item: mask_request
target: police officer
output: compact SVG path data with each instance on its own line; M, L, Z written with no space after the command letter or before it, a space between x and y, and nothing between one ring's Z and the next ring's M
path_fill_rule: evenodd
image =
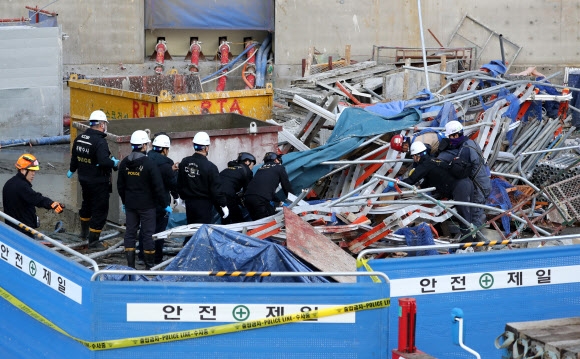
M34 229L39 227L39 221L36 212L35 207L53 209L58 214L62 213L64 205L45 197L41 193L35 192L32 188L32 182L36 174L40 169L38 160L31 154L23 154L18 159L15 165L18 171L16 175L8 180L3 187L3 204L5 213L27 226ZM6 224L33 238L32 234L28 232L7 220Z
M153 141L153 149L147 153L147 157L156 164L161 174L163 185L163 191L166 203L170 203L172 194L174 198L178 198L177 189L177 174L178 164L168 157L169 150L171 145L169 136L163 134L158 134ZM159 204L156 208L156 224L154 233L158 233L164 231L168 225L169 216L164 207ZM154 263L158 264L162 262L164 241L163 239L154 240L155 246L155 254ZM139 242L138 246L139 252L138 256L140 260L144 261L142 232L140 232Z
M432 187L436 188L435 192L441 197L452 198L456 201L466 202L470 202L470 196L472 192L473 185L471 181L467 178L459 180L455 178L450 174L447 162L433 158L429 155L426 146L421 142L415 140L411 146L410 152L416 165L414 169L408 177L402 181L410 185L414 185L424 178L423 187L425 188ZM456 208L459 215L469 222L471 219L471 211L469 206L464 206L458 205ZM460 223L460 228L463 233L469 230L464 223ZM393 182L388 182L388 189L394 188Z
M178 172L178 191L180 198L185 200L187 224L197 223L204 224L208 224L212 223L212 208L215 206L220 206L222 218L227 218L229 214L226 197L221 191L221 185L219 173L216 165L209 161L207 157L209 152L210 138L206 132L197 132L193 139L194 155L183 158L179 165ZM188 238L184 241L184 245L188 242L190 238Z
M464 135L463 127L459 121L449 121L445 127L445 134L449 139L449 143L438 157L446 161L461 157L469 164L470 168L468 176L473 183L473 190L471 196L471 202L484 205L491 191L490 171L482 155L481 149L475 142ZM485 216L483 208L471 207L471 223L480 228L485 221Z
M154 233L156 224L156 207L162 207L168 213L172 212L169 201L165 194L161 175L156 163L146 156L147 145L150 141L146 131L138 130L132 134L130 141L133 151L120 162L117 186L118 192L123 204L123 208L126 214L126 229L124 239L124 243L127 261L129 267L135 268L135 246L140 225L143 240L145 268L149 269L154 266L155 248L152 237Z
M89 119L91 127L83 133L77 136L73 143L70 166L66 177L71 178L77 170L82 193L82 204L79 213L81 224L81 231L80 236L84 241L88 236L89 248L104 249L103 245L99 241L99 237L107 219L109 206L109 196L111 192L111 169L117 170L119 160L114 157L108 158L111 154L106 139L105 141L108 121L104 111L97 110L92 112Z
M243 222L243 215L240 206L240 194L242 196L253 177L252 169L256 163L256 159L252 154L245 152L240 152L237 159L228 163L228 167L221 171L220 176L222 187L222 191L225 195L227 200L227 206L230 211L230 215L226 218L222 220L222 224L230 224Z
M252 219L256 220L270 216L275 214L275 208L269 202L274 202L275 204L282 203L287 197L292 190L288 175L282 164L282 157L273 152L269 152L264 155L263 165L258 169L253 178L248 185L245 195L245 204L249 212ZM284 194L284 198L278 198L275 192L280 183Z

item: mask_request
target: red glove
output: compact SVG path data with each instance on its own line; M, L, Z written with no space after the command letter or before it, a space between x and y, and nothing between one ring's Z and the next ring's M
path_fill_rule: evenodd
M51 204L51 208L58 214L60 214L62 212L65 207L64 205L59 203L60 202L54 202Z

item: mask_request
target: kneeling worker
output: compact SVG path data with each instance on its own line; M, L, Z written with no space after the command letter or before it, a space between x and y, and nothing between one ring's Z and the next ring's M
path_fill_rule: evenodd
M35 207L49 209L53 209L57 214L62 213L64 205L50 199L37 192L32 189L32 182L35 176L36 172L40 170L39 163L35 156L31 154L24 154L19 157L15 165L18 171L16 175L8 180L3 187L3 204L5 213L29 227L35 229L39 227L39 221L36 212ZM6 224L33 238L31 233L11 222L7 220Z
M124 240L127 262L129 267L135 268L135 247L139 226L143 237L144 257L146 270L154 266L155 248L152 237L156 226L156 207L161 206L168 213L172 212L169 201L166 197L160 172L156 163L146 156L147 144L150 140L146 132L138 129L132 135L130 140L133 151L120 162L117 186L118 192L123 204L123 208L126 213L126 230Z
M239 196L244 193L253 176L252 168L256 163L256 159L252 154L245 152L240 152L237 159L228 163L228 167L220 172L221 185L222 191L225 195L227 200L227 206L230 211L230 215L226 218L222 219L222 224L230 224L243 222L243 214L240 207L241 201Z
M264 157L264 165L258 169L253 178L248 185L245 195L245 204L249 212L252 219L256 220L270 216L275 214L275 208L269 202L280 203L286 199L288 195L292 190L288 175L283 165L281 156L273 152L267 152ZM278 198L275 192L280 183L284 194L284 198Z

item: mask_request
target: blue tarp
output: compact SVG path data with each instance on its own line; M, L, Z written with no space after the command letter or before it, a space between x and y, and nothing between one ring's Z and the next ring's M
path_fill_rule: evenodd
M413 107L417 107L419 111L424 113L437 112L441 110L442 106L433 106L423 109L419 109L423 104L425 102L434 98L433 94L425 89L418 92L415 96L416 98L411 100L395 101L380 103L370 106L365 107L365 110L369 112L380 116L387 117L397 116L405 110L405 108Z
M202 271L232 271L255 272L313 272L310 268L298 260L286 247L263 240L257 239L226 228L203 225L169 265L165 270ZM324 283L329 281L321 277L306 277L302 276L290 277L237 277L227 276L223 277L207 276L160 277L163 281L190 282L269 282L274 283L291 282Z
M228 0L145 0L145 29L149 30L160 29L219 29L242 30L259 30L274 31L274 0L238 0L234 1Z
M408 109L398 115L387 118L372 114L363 109L355 108L347 108L341 114L333 131L326 144L311 150L299 152L293 152L283 156L284 165L289 176L293 189L293 193L300 193L302 189L309 188L320 178L333 169L334 165L320 165L321 162L337 160L351 152L364 142L367 137L401 130L416 125L422 118L416 109Z

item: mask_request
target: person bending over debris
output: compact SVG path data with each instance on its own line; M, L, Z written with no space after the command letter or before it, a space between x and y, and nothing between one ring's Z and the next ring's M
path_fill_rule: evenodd
M457 179L451 175L447 162L431 157L428 153L426 146L422 142L416 141L411 145L410 151L416 166L411 172L410 176L401 181L410 185L414 185L423 179L422 187L426 188L431 187L436 187L435 193L442 198L453 198L455 201L468 202L472 201L470 197L473 189L473 184L469 178ZM471 207L465 206L455 206L459 215L469 222L472 220ZM466 225L460 222L460 229L463 234L470 231ZM389 182L387 186L387 191L394 188L394 182Z
M225 195L227 200L227 206L230 211L230 215L226 218L222 219L222 224L230 224L243 222L243 214L240 207L241 203L241 199L249 183L253 177L252 169L256 163L256 159L252 154L245 152L240 152L237 159L228 163L228 167L220 172L221 186L222 191Z
M15 165L18 171L16 175L10 179L4 184L2 194L5 213L29 227L34 229L39 227L39 220L36 214L35 207L53 209L58 214L62 213L64 205L49 198L45 197L40 193L36 192L32 189L32 182L35 176L36 172L40 170L39 163L35 156L31 154L23 154L18 159ZM31 233L26 231L9 221L6 224L33 238Z
M483 158L481 149L475 142L464 135L461 123L457 121L449 121L445 127L445 133L449 140L449 144L443 148L438 158L451 163L451 173L457 178L469 178L473 183L473 190L471 196L471 202L484 205L491 191L490 171ZM471 223L480 228L485 221L485 216L483 208L471 207Z
M191 156L183 158L179 165L178 174L178 189L180 197L185 201L187 224L199 223L200 224L210 224L214 221L212 217L214 204L220 207L222 218L227 218L229 214L226 198L221 191L219 172L216 165L207 159L210 143L210 136L205 132L197 132L193 139L193 145L195 153ZM186 238L183 245L185 246L191 237Z
M71 178L77 170L82 194L82 203L79 212L81 223L81 229L80 238L89 240L89 248L103 249L104 247L99 241L99 237L107 219L109 207L109 196L112 191L111 174L112 170L116 171L119 160L114 157L108 158L111 154L106 139L105 141L108 119L103 111L98 110L92 112L89 119L91 127L83 133L78 135L74 141L72 147L71 161L67 177Z
M275 208L269 203L272 201L277 204L283 202L292 190L288 175L282 164L282 157L273 152L269 152L265 154L263 161L265 163L258 170L248 185L245 196L245 204L253 220L261 219L275 214ZM279 199L275 192L280 183L284 194L284 198Z
M153 140L153 149L147 153L147 157L151 159L157 166L161 175L163 186L163 191L165 199L165 203L171 203L171 194L174 198L178 198L177 189L177 171L179 163L175 163L168 156L171 144L168 135L160 133ZM169 214L164 206L158 204L156 208L156 223L154 233L162 232L166 229L169 219ZM155 253L154 264L161 264L163 257L163 253L164 239L159 239L154 241L155 249ZM138 248L139 252L138 256L140 260L144 262L144 258L143 239L142 232L140 232Z
M392 137L390 141L390 147L394 150L401 152L408 152L411 145L413 143L416 141L422 142L427 148L430 155L435 157L438 153L440 140L444 137L443 134L434 130L428 129L420 132L410 137L397 134Z
M163 184L160 172L155 162L146 156L147 145L150 141L146 131L138 130L132 134L130 141L132 148L132 152L120 162L117 186L118 192L123 204L123 209L126 214L126 229L124 239L124 243L127 261L129 267L135 268L135 247L139 226L143 239L145 268L149 269L154 266L155 248L152 237L154 233L156 224L156 207L162 207L168 213L172 212L169 200L165 196Z

